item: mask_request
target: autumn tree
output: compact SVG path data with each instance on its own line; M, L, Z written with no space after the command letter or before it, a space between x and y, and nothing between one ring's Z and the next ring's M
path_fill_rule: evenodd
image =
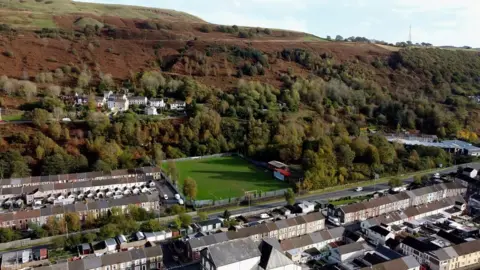
M33 110L32 115L32 121L34 125L38 127L42 127L46 125L48 120L50 120L51 116L49 112L43 109L42 109L37 108Z
M285 197L285 199L288 205L293 205L295 202L295 195L292 189L291 188L287 189L287 190L284 195Z
M204 221L208 220L208 214L205 212L198 212L198 216L200 221Z
M64 218L69 232L73 232L78 231L81 229L81 224L79 216L77 213L73 213L71 212L65 214Z
M171 180L175 186L178 180L179 174L175 163L173 160L169 160L167 164L167 173Z
M399 178L398 177L394 177L389 180L388 184L391 188L398 187L402 185L403 185L403 181Z
M196 197L197 195L197 185L196 181L192 178L191 177L187 177L184 181L183 188L183 194L188 197L189 197L192 202Z

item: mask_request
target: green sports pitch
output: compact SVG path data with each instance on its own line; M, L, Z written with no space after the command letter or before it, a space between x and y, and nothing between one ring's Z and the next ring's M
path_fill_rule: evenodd
M238 157L216 157L214 158L198 159L176 162L176 166L179 173L179 187L181 187L185 178L190 177L196 181L197 185L197 200L215 199L216 200L243 196L246 191L269 191L283 189L289 187L288 183L283 182L275 179L270 171L263 170Z

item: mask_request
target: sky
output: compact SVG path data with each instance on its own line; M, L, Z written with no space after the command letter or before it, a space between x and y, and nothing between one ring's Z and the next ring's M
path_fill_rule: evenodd
M405 41L409 40L409 28L412 27L412 42L416 43L427 42L436 45L444 45L480 47L480 37L479 33L480 25L480 0L81 0L91 2L125 4L171 9L182 11L198 16L208 22L218 24L252 26L286 29L307 32L322 37L340 35L344 37L359 36L390 42Z

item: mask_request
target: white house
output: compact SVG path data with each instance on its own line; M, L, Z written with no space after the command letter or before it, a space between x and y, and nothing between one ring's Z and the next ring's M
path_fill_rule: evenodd
M180 111L185 110L186 104L186 102L185 101L181 101L177 100L169 104L171 110L175 110Z
M145 114L148 115L158 115L157 110L156 108L152 106L149 106L145 108Z
M123 111L127 111L129 107L129 101L126 96L125 94L121 95L110 95L110 97L108 99L108 104L107 102L108 107L110 110Z
M139 96L135 96L133 97L129 97L128 100L130 105L147 105L148 99L145 97Z
M352 260L360 256L364 255L366 251L371 251L372 249L367 243L363 242L355 242L350 244L344 245L334 248L331 250L331 254L329 258L329 261L337 263L340 263Z
M164 109L166 106L165 100L162 98L151 98L149 101L150 106L152 106L156 108Z
M313 203L306 201L301 202L303 203L298 204L298 208L299 207L302 209L302 213L307 213L314 212L315 209L315 205Z
M375 245L381 244L383 245L389 239L394 239L395 235L388 227L384 226L383 226L378 225L367 228L365 231L367 237L369 241Z

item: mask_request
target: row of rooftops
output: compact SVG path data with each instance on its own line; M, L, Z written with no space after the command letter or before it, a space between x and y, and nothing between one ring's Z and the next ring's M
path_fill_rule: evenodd
M385 262L371 266L363 268L360 269L362 270L398 270L409 269L420 268L420 264L417 262L413 256L406 256L404 257L398 258L393 260L389 260Z
M400 201L409 199L413 199L416 197L423 196L431 193L443 191L450 189L464 189L464 187L459 184L452 182L446 183L429 186L413 190L402 192L397 194L389 195L363 202L356 203L344 206L339 207L345 214L358 212L364 210L370 209L384 205Z
M410 218L435 211L440 209L444 209L450 207L454 207L458 203L464 204L465 202L462 196L458 195L459 196L450 197L437 201L426 204L416 206L412 206L407 208L402 211L396 211L388 213L375 217L368 219L365 221L372 226L383 224L391 224L396 222L408 220Z
M264 223L257 225L249 227L242 228L236 231L223 232L191 239L189 240L189 244L192 249L201 248L228 241L250 237L254 235L261 234L265 234L273 231L303 224L310 223L316 221L323 220L326 218L319 212L315 212L309 214L292 218L280 220L270 223Z
M441 247L426 239L423 240L408 236L402 242L403 245L408 246L423 253L428 253L432 256L436 257L438 260L443 261L451 259L473 253L480 252L480 240L466 241L462 243L456 245L452 245L447 247Z
M293 238L283 240L280 244L281 248L285 251L300 248L335 239L343 237L345 231L345 227L337 227L332 229L319 231Z
M0 195L8 195L13 194L17 195L26 194L33 194L37 192L53 192L65 190L81 189L88 188L93 188L97 187L118 185L135 184L142 184L146 183L146 180L142 178L123 178L119 179L109 179L98 181L91 180L74 182L60 183L45 183L41 185L37 185L9 187L0 187Z
M131 205L136 205L151 202L159 202L159 194L155 192L151 194L143 194L136 196L131 196L117 199L103 200L99 200L85 203L81 202L65 205L46 205L46 207L39 209L23 211L0 213L0 223L11 221L29 219L52 216L53 215L59 215L71 212L82 212L94 210L108 209L113 207L117 207Z
M111 254L107 254L99 257L94 256L88 257L78 260L67 262L36 268L36 270L62 270L66 269L71 270L85 270L102 268L102 267L132 262L132 266L134 261L139 260L151 259L154 258L158 262L162 262L163 253L161 246L153 246L151 247L133 249L128 251L115 253Z
M42 185L46 183L63 183L80 181L93 180L101 180L123 178L132 178L140 176L148 175L156 173L161 173L161 169L157 167L140 167L142 168L131 169L113 170L109 172L100 172L102 171L70 174L55 175L41 176L34 176L30 177L18 178L0 179L0 186L10 186L33 185Z

